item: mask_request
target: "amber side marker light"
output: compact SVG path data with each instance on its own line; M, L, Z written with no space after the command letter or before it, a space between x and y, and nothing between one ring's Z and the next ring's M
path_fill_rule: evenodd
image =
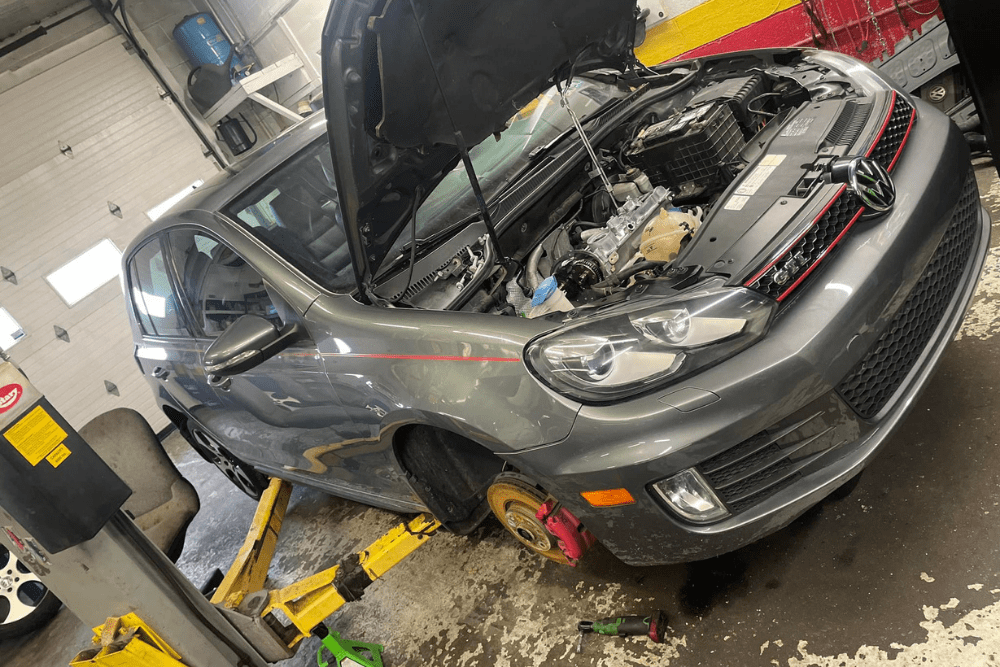
M624 488L615 489L581 492L582 497L594 507L607 507L634 504L635 500L628 490Z

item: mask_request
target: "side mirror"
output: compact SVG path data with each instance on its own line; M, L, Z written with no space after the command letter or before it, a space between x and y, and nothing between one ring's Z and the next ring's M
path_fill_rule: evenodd
M217 338L204 354L204 367L207 374L222 376L230 376L237 375L253 368L276 355L294 343L307 337L304 328L298 324L293 324L280 329L271 322L258 315L244 315L238 319Z

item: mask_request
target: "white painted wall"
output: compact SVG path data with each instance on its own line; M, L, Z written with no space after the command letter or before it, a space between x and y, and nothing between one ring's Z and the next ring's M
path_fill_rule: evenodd
M642 8L647 8L651 11L647 21L647 26L651 26L664 20L674 17L701 4L706 0L638 0L638 5Z
M278 101L286 105L292 106L301 99L319 91L321 87L321 35L330 0L207 0L224 22L229 21L233 23L233 30L241 32L253 47L262 65L266 66L292 53L297 53L307 62L307 67L282 79L277 83Z
M27 335L9 353L74 426L79 427L98 414L116 407L133 407L145 415L158 430L167 424L132 356L132 344L120 285L114 280L69 308L43 278L106 237L122 250L149 222L144 212L197 179L209 177L218 171L213 163L203 157L201 145L172 104L161 99L155 80L136 56L125 51L123 38L106 25L24 66L0 75L0 116L4 121L0 150L0 265L15 271L18 285L0 280L0 303L20 324ZM69 332L70 343L56 338L53 328L56 324ZM120 397L106 393L104 380L117 384ZM109 213L108 201L121 207L122 219ZM72 147L72 159L60 152L60 143Z

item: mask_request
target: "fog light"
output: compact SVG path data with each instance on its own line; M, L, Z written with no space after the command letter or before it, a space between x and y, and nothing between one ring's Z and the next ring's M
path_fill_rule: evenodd
M668 479L656 483L652 486L657 492L678 515L689 521L697 523L705 523L721 519L730 514L701 475L693 469L688 469Z

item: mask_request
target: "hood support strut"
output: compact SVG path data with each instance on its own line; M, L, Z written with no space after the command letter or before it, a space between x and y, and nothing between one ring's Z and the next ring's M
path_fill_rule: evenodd
M621 211L614 196L612 185L606 174L594 149L577 115L568 101L566 92L572 80L572 72L565 86L560 86L557 79L557 89L560 96L560 101L561 105L567 112L571 119L573 124L593 163L594 168L601 180L605 188L616 211Z
M441 81L437 66L432 55L413 0L408 0L421 41L428 59L452 127L455 131L456 146L460 154L484 222L500 263L506 267L510 262L502 250L492 219L469 153L467 145L461 131L457 127L450 107L445 89ZM415 237L411 242L416 243Z

